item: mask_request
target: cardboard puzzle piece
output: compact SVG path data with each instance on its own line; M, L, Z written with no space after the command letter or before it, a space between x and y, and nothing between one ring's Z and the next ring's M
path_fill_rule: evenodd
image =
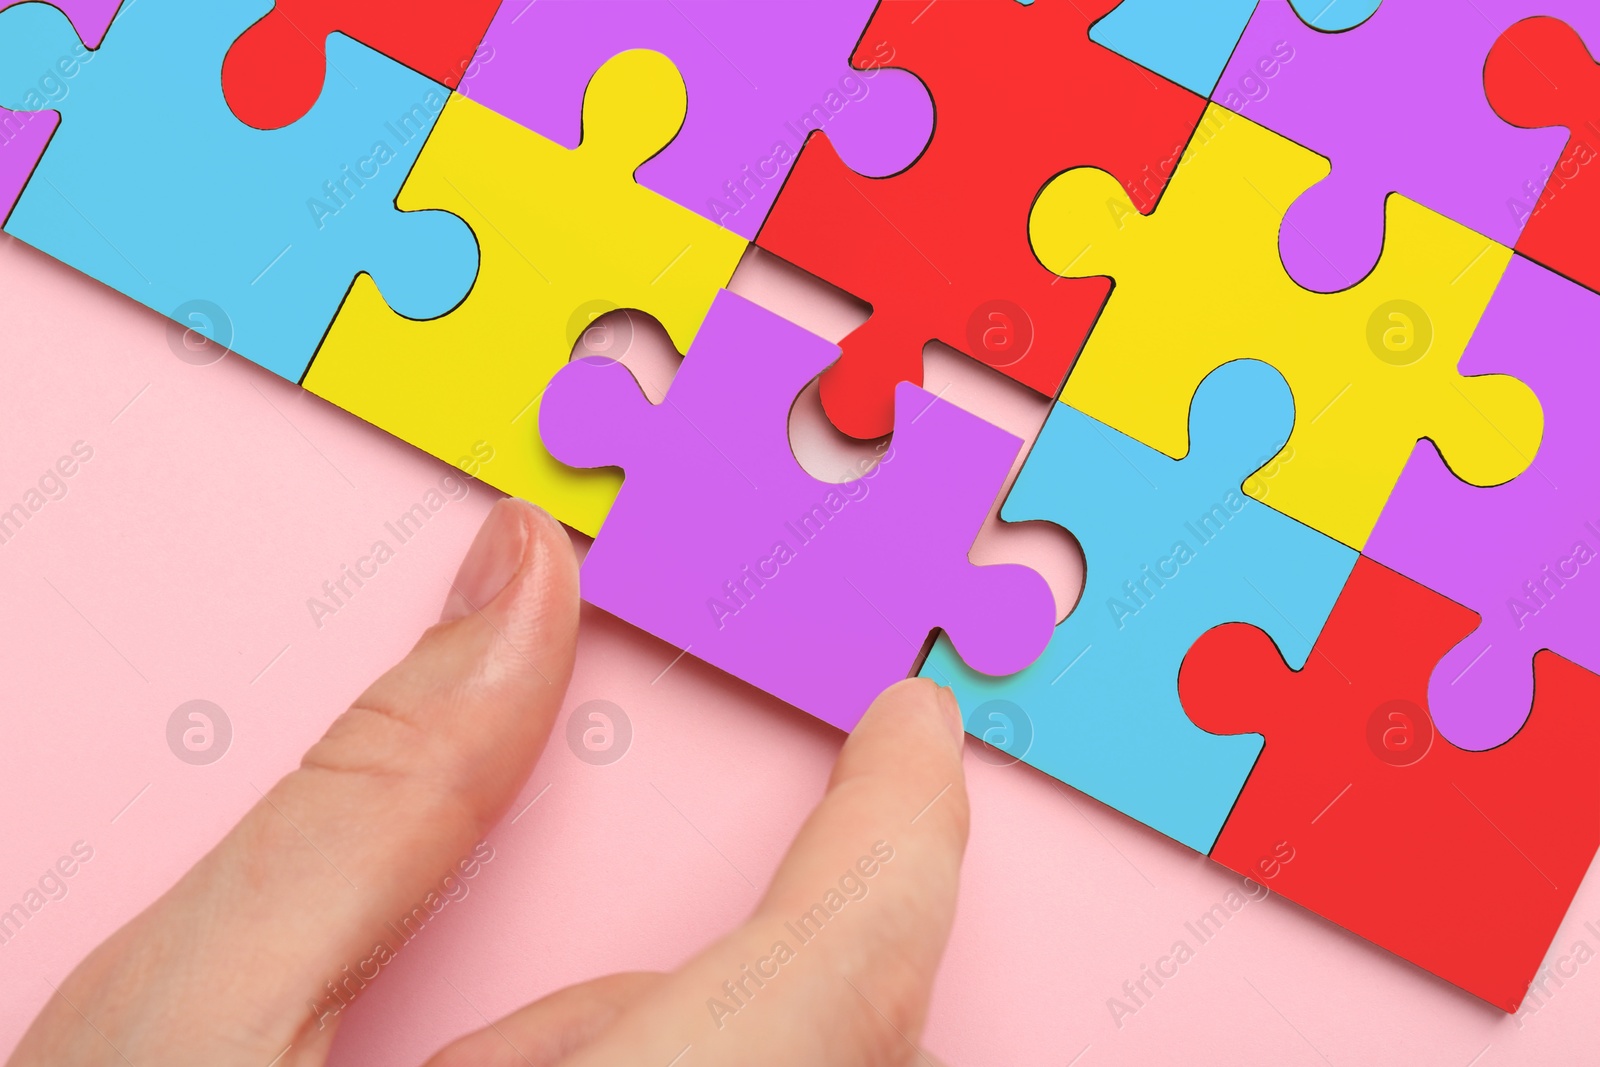
M1526 192L1509 205L1526 218L1516 250L1591 289L1600 290L1600 181L1594 165L1600 157L1600 67L1577 31L1557 18L1535 17L1511 26L1494 45L1485 68L1485 87L1491 107L1506 121L1523 128L1564 127L1568 132L1568 142L1553 170L1544 179L1530 182Z
M722 292L660 406L647 402L625 366L591 357L571 363L553 379L541 415L541 430L553 455L576 466L622 465L627 479L581 570L584 599L838 727L851 729L880 689L910 673L932 629L943 626L978 669L1000 673L1026 667L1048 641L1054 618L1053 598L1042 576L1020 565L975 566L966 555L1022 444L1019 439L910 384L902 384L896 433L876 465L857 480L838 484L816 480L798 465L787 437L788 412L801 389L837 356L837 347L729 292Z
M72 84L84 65L90 63L122 0L57 0L56 6L70 19L80 39L79 43L65 53L39 65L33 73L33 81L22 101L28 110L12 111L0 106L0 223L9 214L57 128L60 115L48 109L67 97L72 90ZM1 11L24 0L0 0Z
M923 85L903 70L886 69L894 50L868 36L851 66L847 63L876 4L868 0L611 0L604 3L506 3L484 39L481 62L461 91L494 110L570 148L580 140L579 101L592 74L615 53L634 48L657 50L672 59L687 84L689 107L683 129L670 146L639 168L640 183L748 238L754 238L806 137L824 128L857 171L876 175L891 174L911 164L926 144L933 125L933 109Z
M1544 434L1527 472L1505 484L1485 489L1460 483L1431 446L1420 445L1403 473L1365 551L1369 556L1479 613L1483 623L1440 660L1427 696L1441 734L1463 749L1488 749L1502 744L1520 729L1535 701L1532 658L1546 648L1587 668L1600 668L1600 585L1586 573L1600 554L1600 475L1594 460L1600 452L1600 432L1593 415L1592 398L1600 393L1600 361L1589 355L1600 335L1600 297L1519 256L1508 270L1461 362L1464 374L1491 366L1510 367L1540 395L1544 410Z
M278 129L302 118L315 103L327 78L326 40L334 32L344 34L447 87L455 88L470 65L501 0L277 0L271 11L239 37L226 56L222 69L223 91L233 113L246 124L261 129Z
M1169 458L1064 404L1052 412L1001 511L1007 521L1045 519L1069 529L1083 546L1086 570L1085 590L1073 611L1057 628L1043 657L1020 674L985 679L964 665L942 639L931 652L922 674L954 688L967 719L986 722L994 701L1030 726L1031 741L1011 754L1199 851L1209 850L1260 751L1258 737L1213 737L1191 724L1176 699L1181 658L1200 635L1223 621L1249 621L1270 630L1292 663L1302 663L1356 560L1356 552L1254 500L1240 485L1290 435L1294 405L1281 375L1260 362L1238 360L1213 372L1194 395L1190 429L1194 448L1182 461Z
M1510 251L1397 195L1389 200L1386 254L1372 274L1350 290L1327 295L1303 289L1284 273L1276 245L1282 209L1328 172L1324 160L1260 126L1212 104L1155 213L1143 217L1110 176L1086 168L1061 175L1042 194L1032 216L1033 244L1046 266L1072 276L1110 275L1116 286L1062 393L1063 401L1172 457L1186 453L1188 401L1202 378L1227 359L1256 357L1277 367L1291 384L1299 419L1270 476L1256 480L1261 497L1272 506L1360 550L1417 441L1425 436L1436 442L1459 478L1483 486L1507 481L1525 469L1540 437L1540 408L1530 389L1506 375L1461 376L1456 365L1511 256Z
M642 309L658 318L680 352L687 349L719 289L731 276L747 243L633 181L634 168L672 138L684 113L684 85L669 61L657 53L634 50L611 59L595 77L583 102L585 141L571 151L458 94L452 96L398 199L401 210L444 209L465 219L477 236L482 266L467 298L447 315L423 322L391 310L370 280L360 279L327 335L303 383L309 390L451 463L469 460L477 475L502 490L539 503L561 520L591 535L597 530L620 484L615 472L574 471L550 458L537 435L539 404L551 377L570 360L578 336L601 314L620 307Z
M259 132L236 121L223 99L218 72L229 44L267 9L266 0L217 0L198 6L178 0L142 0L125 5L92 62L82 65L69 94L56 105L64 119L5 227L7 232L163 314L190 321L201 333L290 380L299 380L358 271L370 272L392 304L419 319L441 314L459 301L470 285L476 260L470 231L459 219L441 212L399 214L392 202L448 94L439 85L340 35L327 43L339 75L331 77L316 107L299 123L279 131ZM79 46L72 24L51 6L24 4L0 12L0 103L25 104L37 72Z
M1428 679L1437 658L1473 627L1473 613L1375 562L1361 559L1304 669L1289 669L1264 633L1247 626L1229 625L1208 633L1190 650L1179 679L1184 708L1199 726L1227 735L1256 730L1265 735L1264 751L1211 853L1213 859L1509 1012L1516 1011L1600 843L1600 785L1592 771L1600 751L1600 678L1547 651L1536 659L1539 701L1524 729L1491 752L1465 752L1438 735L1427 711Z
M1499 33L1526 16L1540 14L1574 15L1600 25L1600 11L1591 0L1432 0L1383 3L1372 17L1348 32L1327 34L1309 28L1281 3L1263 4L1252 18L1212 98L1331 160L1331 174L1299 199L1285 214L1281 248L1285 267L1303 285L1322 291L1340 290L1363 279L1384 250L1384 199L1395 191L1508 247L1515 245L1528 211L1513 208L1533 181L1540 185L1560 156L1564 139L1558 130L1519 130L1500 119L1489 106L1483 83L1484 64ZM1281 74L1268 82L1251 82L1258 61L1284 51Z
M889 431L896 382L921 383L923 346L937 339L1044 394L1056 392L1109 290L1103 280L1063 282L1040 265L1027 243L1026 216L1041 186L1065 167L1095 164L1117 175L1142 210L1152 206L1204 107L1203 99L1088 41L1088 28L1115 0L1042 0L1027 7L1010 0L976 0L952 4L884 3L868 27L855 60L860 66L876 61L878 43L888 43L895 64L918 74L932 91L938 124L926 151L912 167L889 178L865 178L852 172L833 148L830 132L812 139L796 163L758 239L758 244L873 305L870 319L843 341L843 358L822 377L822 403L832 422L847 434L868 439ZM1084 106L1085 99L1118 101L1116 107ZM1003 63L974 62L972 56L1005 56Z
M1125 0L1092 27L1090 39L1200 95L1210 97L1250 18L1258 5L1258 0ZM1381 0L1289 0L1295 14L1310 27L1323 32L1341 31L1360 24L1372 15ZM1274 77L1263 69L1261 77Z

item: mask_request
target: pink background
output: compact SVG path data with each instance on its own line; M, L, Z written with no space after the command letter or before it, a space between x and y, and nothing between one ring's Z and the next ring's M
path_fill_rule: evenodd
M370 679L393 662L435 616L448 579L495 494L482 487L445 507L342 609L317 627L305 603L440 479L443 466L232 355L202 367L176 358L166 322L10 239L0 240L0 286L8 295L0 389L0 510L10 506L81 439L94 455L0 553L0 673L6 693L0 763L0 910L14 904L75 841L90 843L95 857L0 952L0 1049L10 1049L51 990L90 947L155 897L219 837ZM974 816L959 917L938 984L926 1046L954 1065L1213 1063L1475 1065L1593 1061L1593 1021L1600 1016L1600 962L1571 963L1545 1003L1512 1018L1276 897L1247 905L1119 1028L1106 1002L1159 957L1241 880L1159 835L1021 766L995 767L968 752ZM599 698L622 707L634 727L630 750L608 767L580 762L558 731L513 812L489 837L497 856L348 1013L333 1061L341 1066L415 1063L443 1042L564 984L620 969L670 967L743 916L823 785L842 735L687 658L614 620L589 609L568 708ZM735 288L834 338L863 312L759 257L742 267ZM968 361L930 352L931 388L1021 432L1036 427L1046 408ZM222 706L235 729L230 750L209 767L183 764L166 747L166 719L179 704L200 697ZM1078 570L1066 538L1026 530L986 533L975 558L1033 560L1048 572L1064 606L1076 596ZM1577 941L1600 950L1600 886L1588 879L1547 962L1566 958ZM798 431L814 473L838 462L813 424ZM1427 908L1394 886L1394 908ZM671 373L661 359L640 362L646 377ZM655 336L640 323L635 347L648 352Z

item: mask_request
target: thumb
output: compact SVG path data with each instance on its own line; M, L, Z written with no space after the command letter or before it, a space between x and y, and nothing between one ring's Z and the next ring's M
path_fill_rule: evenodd
M675 1056L699 1064L828 1064L834 1067L931 1062L918 1045L934 977L953 922L969 815L962 765L963 735L954 695L921 678L894 685L878 697L843 747L825 795L797 836L760 904L745 923L649 991L601 1037L566 1062L564 1067L673 1061Z
M159 900L103 944L71 975L20 1045L14 1063L115 1063L320 1062L340 1009L403 944L393 925L442 897L441 880L485 853L474 848L519 791L546 741L571 673L578 620L577 566L565 533L552 519L522 501L502 500L491 510L448 593L442 618L401 662L376 681L220 843Z

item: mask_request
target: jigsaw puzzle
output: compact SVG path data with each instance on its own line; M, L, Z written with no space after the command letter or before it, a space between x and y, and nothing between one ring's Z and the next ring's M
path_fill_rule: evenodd
M458 94L450 100L399 199L403 212L444 209L468 221L477 237L482 261L467 299L447 315L424 322L390 308L374 283L363 277L341 309L304 381L309 390L450 462L487 455L478 474L502 490L539 502L560 519L589 534L596 531L618 487L615 472L577 472L551 459L537 436L539 406L550 377L569 361L578 335L600 311L621 307L640 308L656 316L680 351L687 350L716 293L731 275L747 243L633 181L633 170L672 138L684 114L684 85L669 61L658 53L634 50L613 58L596 74L583 101L585 141L570 151Z
M1259 0L1123 0L1091 28L1090 39L1202 96L1211 97ZM1288 0L1296 15L1313 29L1325 32L1346 30L1368 19L1377 8L1380 0ZM1273 52L1255 58L1259 69L1246 77L1240 91L1251 93L1277 73L1275 63L1282 63L1288 53L1276 46ZM1266 0L1269 6L1283 0Z
M915 670L955 687L972 730L1002 714L1025 727L990 742L1507 1010L1515 1009L1600 841L1595 762L1600 722L1600 628L1585 574L1600 551L1592 347L1600 322L1600 197L1591 172L1600 141L1600 9L1584 0L883 0L548 0L539 4L420 0L62 0L0 4L0 105L0 189L9 234L596 537L581 576L591 602L839 727L850 728L879 689ZM1053 400L1000 517L1059 524L1085 548L1086 588L1062 623L1042 577L1018 564L975 566L968 555L1021 450L1019 439L920 388L924 346L943 342ZM725 290L750 238L871 305L867 322L836 346ZM619 362L570 357L597 317L629 310L653 317L687 358L659 405ZM855 438L891 436L843 483L809 475L789 445L791 408L817 378L828 418Z
M1284 44L1293 52L1292 67L1253 98L1238 93L1227 101L1233 109L1331 160L1331 174L1292 204L1284 216L1281 255L1290 274L1309 288L1325 291L1348 288L1366 276L1384 250L1384 200L1391 192L1400 194L1508 247L1515 245L1527 214L1508 207L1544 182L1567 140L1558 130L1519 130L1495 115L1484 93L1484 64L1499 34L1526 16L1545 14L1600 28L1600 9L1590 0L1389 0L1359 26L1342 33L1323 33L1306 26L1285 3L1264 3L1257 9L1219 83L1219 92L1252 75L1252 65Z
M369 272L392 305L419 319L443 314L467 293L477 261L470 232L460 220L443 212L397 213L392 202L447 98L444 88L345 37L327 41L335 68L315 108L298 124L270 133L245 127L227 110L218 73L231 42L270 8L266 0L213 0L201 6L176 0L142 0L124 7L91 62L82 65L69 92L56 106L63 120L5 226L7 232L161 313L182 318L197 303L213 308L205 334L286 378L298 381L357 273ZM29 107L37 74L81 46L72 24L52 6L23 4L0 11L0 104Z
M1022 441L913 385L901 384L895 436L876 464L855 480L837 484L817 480L801 468L790 449L787 415L798 393L839 355L837 347L729 292L721 292L661 404L649 403L624 365L592 357L572 363L553 378L541 412L541 431L553 455L577 467L622 466L626 481L581 569L586 600L840 728L851 729L881 688L909 674L933 629L941 626L976 669L1003 675L1033 661L1049 637L1055 616L1052 594L1040 575L1018 565L974 566L966 555Z
M1293 664L1302 663L1356 560L1356 552L1251 498L1240 485L1289 435L1296 409L1280 374L1257 361L1237 361L1214 371L1197 390L1188 426L1194 446L1181 462L1163 455L1064 404L1053 410L1002 509L1006 521L1045 519L1072 531L1083 547L1086 575L1082 596L1037 663L1008 678L984 678L965 666L942 639L929 656L922 674L953 687L968 716L990 701L1009 701L1031 722L1031 748L1011 754L1200 851L1209 850L1260 751L1258 739L1211 737L1186 720L1175 691L1179 665L1189 646L1210 627L1226 621L1250 621L1270 631Z
M302 118L316 102L327 76L326 41L334 33L344 34L449 88L455 88L471 65L479 45L500 4L500 0L277 0L272 10L240 36L228 52L222 68L223 91L233 112L246 124L263 129L278 129Z
M1087 39L1091 21L1111 8L1114 0L1042 0L1027 7L1010 0L939 4L881 4L855 57L858 65L872 63L878 42L887 42L898 65L921 77L932 93L938 123L927 149L912 167L888 178L872 179L853 173L835 150L828 132L813 138L795 164L757 243L873 305L870 319L843 342L843 359L822 378L822 405L833 423L851 436L870 439L890 430L896 382L922 382L922 350L929 340L941 341L1043 394L1056 393L1109 289L1103 280L1063 282L1039 265L1027 243L1027 209L1051 175L1071 166L1096 165L1116 174L1140 211L1152 207L1203 109L1203 99L1138 67ZM1090 99L1116 99L1117 107L1083 106Z
M1210 855L1235 871L1261 880L1265 861L1289 848L1294 861L1270 867L1270 888L1510 1012L1516 1010L1600 843L1600 783L1591 771L1600 753L1600 678L1547 651L1535 659L1539 698L1525 727L1493 752L1464 752L1437 735L1427 709L1433 663L1474 627L1472 612L1368 559L1360 560L1304 668L1284 663L1267 634L1246 625L1228 625L1206 634L1188 654L1178 680L1184 708L1197 725L1222 735L1254 730L1265 736L1264 750Z
M811 133L822 129L856 172L877 176L892 174L911 164L926 145L933 123L932 104L919 80L897 67L897 52L888 41L862 36L876 0L609 0L605 2L506 3L483 41L482 62L462 91L482 104L570 148L580 141L579 102L591 75L615 53L642 47L666 54L681 71L688 91L689 112L677 139L638 170L639 183L747 238L755 237L796 156Z
M1590 408L1600 390L1600 364L1586 356L1574 358L1574 350L1600 338L1600 296L1519 257L1508 270L1462 360L1464 374L1491 366L1510 367L1538 393L1544 406L1544 435L1527 473L1493 489L1467 486L1456 479L1431 445L1420 446L1399 481L1365 551L1369 556L1479 613L1483 624L1440 660L1427 696L1440 732L1454 744L1469 749L1493 749L1517 734L1534 703L1533 658L1547 648L1588 668L1600 669L1600 592L1585 571L1600 554L1600 433Z
M1504 120L1522 128L1563 127L1568 131L1567 146L1552 171L1527 185L1507 206L1525 219L1516 250L1591 289L1600 290L1600 183L1594 164L1600 155L1600 66L1578 32L1560 19L1535 16L1506 29L1490 52L1483 77L1490 104Z
M94 61L93 49L97 49L122 0L61 0L55 5L70 19L81 41L65 53L39 65L33 73L34 81L20 101L23 109L15 111L0 107L0 223L10 213L57 127L59 116L51 109L71 94L73 83L86 64ZM0 0L0 11L13 6L23 0Z
M1462 377L1456 365L1511 256L1510 251L1400 196L1390 198L1385 258L1358 286L1332 295L1304 290L1285 274L1276 248L1283 207L1328 172L1324 160L1264 128L1213 104L1153 215L1140 215L1111 176L1087 168L1066 173L1045 189L1032 213L1032 241L1045 265L1070 276L1110 275L1117 285L1061 396L1074 407L1173 457L1187 452L1186 411L1198 382L1221 362L1238 357L1260 358L1282 371L1294 393L1298 419L1263 498L1272 506L1358 550L1362 547L1415 443L1425 436L1438 444L1457 476L1476 485L1498 485L1526 469L1541 432L1539 402L1526 386L1504 373Z

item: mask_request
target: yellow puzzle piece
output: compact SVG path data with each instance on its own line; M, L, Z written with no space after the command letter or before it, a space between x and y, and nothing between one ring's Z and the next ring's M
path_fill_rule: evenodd
M745 240L634 182L633 171L677 136L686 112L684 81L670 61L658 53L638 49L615 56L594 75L583 100L583 143L570 151L456 93L448 101L396 203L401 210L443 209L462 217L475 233L482 258L474 287L457 309L437 319L416 322L391 311L368 276L359 277L303 380L308 390L449 462L462 464L505 492L528 498L578 530L596 533L620 486L620 471L570 470L547 454L538 436L539 401L552 375L569 361L576 338L596 314L612 308L638 308L658 318L680 352L687 350L717 292L728 281L746 246Z
M1418 439L1431 438L1457 477L1476 485L1500 485L1528 468L1543 435L1542 409L1530 388L1509 375L1460 376L1457 364L1510 260L1511 251L1396 194L1388 199L1385 254L1367 279L1331 295L1302 289L1285 272L1278 251L1278 233L1287 206L1330 171L1323 158L1248 120L1213 104L1153 214L1141 216L1115 179L1098 170L1078 169L1056 177L1037 201L1029 223L1033 247L1046 267L1065 277L1111 276L1115 290L1060 394L1064 402L1177 459L1187 454L1189 405L1203 377L1230 359L1256 358L1278 368L1293 391L1297 419L1287 446L1247 483L1258 499L1356 549L1362 548Z

